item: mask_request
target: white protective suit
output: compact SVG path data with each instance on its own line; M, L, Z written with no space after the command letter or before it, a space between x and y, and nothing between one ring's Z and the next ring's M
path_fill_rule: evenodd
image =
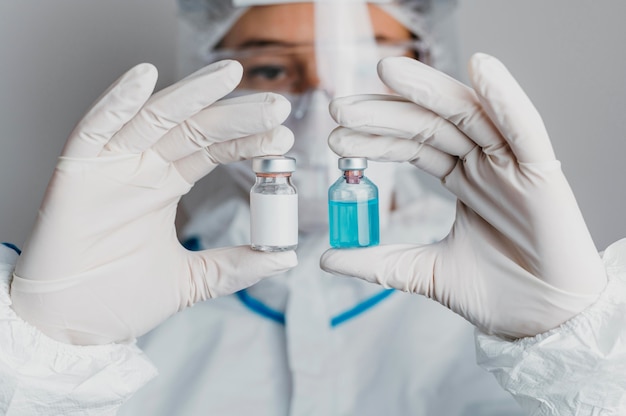
M293 414L513 414L514 408L496 399L484 400L477 385L494 388L483 374L473 372L471 347L460 353L457 345L467 342L468 326L456 317L446 313L434 303L418 297L393 293L376 307L334 329L325 324L314 334L310 318L306 329L299 325L292 329L257 314L234 296L208 301L175 316L151 336L158 339L166 334L185 334L185 339L169 339L148 349L161 374L135 396L121 414L198 414L200 409L215 409L214 414L240 414L247 410L262 414L287 414L287 407L293 407ZM528 415L620 415L625 410L624 391L626 380L626 239L609 246L603 257L610 283L595 304L563 325L549 332L511 342L478 333L477 342L479 364L494 374L504 389L512 393ZM0 413L7 415L112 415L129 396L157 373L136 345L75 346L53 341L14 315L8 292L16 251L1 244L0 317ZM343 346L354 332L367 327L358 320L379 322L384 334L356 333L357 343L330 353L331 342ZM202 312L209 308L222 309L230 315L227 321ZM454 398L445 395L454 389L464 395L463 411ZM381 383L356 393L364 378ZM326 340L313 339L319 331L337 331ZM411 345L390 343L391 336L412 340ZM290 331L294 345L288 356L285 340ZM317 372L321 365L335 365L326 375ZM155 388L163 396L143 394ZM297 374L286 372L297 363ZM185 386L181 376L195 382ZM429 319L421 323L420 315L427 313ZM308 355L296 362L297 353ZM291 400L280 396L291 391ZM359 373L343 371L348 366ZM384 393L388 401L378 401Z

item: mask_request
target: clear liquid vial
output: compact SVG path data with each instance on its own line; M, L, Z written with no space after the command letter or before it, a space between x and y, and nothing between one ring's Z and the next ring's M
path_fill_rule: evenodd
M342 175L328 190L329 208L329 223L330 245L334 248L348 248L374 246L379 244L379 212L378 189L374 183L364 176L364 171L367 167L367 158L340 158L338 162L339 169L343 171Z
M297 248L298 238L298 200L296 188L292 184L292 174L295 170L295 159L281 156L267 156L254 158L252 162L252 168L256 175L256 181L250 192L250 226L251 248L255 250L272 252L293 250Z

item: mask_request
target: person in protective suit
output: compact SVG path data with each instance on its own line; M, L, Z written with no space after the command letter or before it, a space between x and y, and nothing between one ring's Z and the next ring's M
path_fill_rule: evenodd
M624 373L621 369L626 246L620 241L598 255L555 156L539 116L510 74L497 59L478 53L470 63L471 88L438 71L445 67L435 23L448 6L439 2L253 4L242 0L234 2L181 2L181 81L152 95L157 70L145 63L124 74L92 107L71 134L51 180L34 230L20 257L8 248L2 252L2 379L6 414L60 413L65 414L238 414L431 414L462 415L603 413L623 408ZM249 249L247 196L253 176L246 159L267 154L292 154L299 162L294 176L301 200L299 245L296 253L259 253ZM376 161L367 172L381 190L382 246L357 250L328 250L324 190L340 173L333 165L337 156L363 156ZM425 175L436 177L457 198L456 202L429 188ZM476 342L479 364L496 375L497 381L475 364L472 323L477 329ZM176 213L189 219L176 231Z

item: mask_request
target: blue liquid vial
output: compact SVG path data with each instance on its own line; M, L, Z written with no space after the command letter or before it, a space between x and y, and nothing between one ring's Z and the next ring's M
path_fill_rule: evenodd
M364 171L367 167L367 158L350 157L352 158L340 158L338 162L339 169L343 171L343 175L330 187L328 192L329 206L329 223L330 245L334 248L348 248L365 247L378 245L380 239L378 189L374 183L364 176Z

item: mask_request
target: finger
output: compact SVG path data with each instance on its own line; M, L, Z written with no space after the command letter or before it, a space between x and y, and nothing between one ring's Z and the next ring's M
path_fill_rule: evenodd
M378 135L386 135L415 140L422 143L427 143L431 146L452 155L463 157L477 145L453 124L434 113L400 97L377 95L359 95L334 99L330 105L330 112L334 119L341 125L362 132Z
M485 54L475 54L470 60L469 67L470 79L484 109L503 135L519 162L530 163L551 161L555 160L554 152L547 132L541 117L527 96L517 82L502 63L495 58Z
M192 184L209 173L220 164L230 163L259 156L284 154L293 146L294 140L293 132L280 124L273 130L242 138L214 144L177 161L173 164L187 182Z
M243 137L273 129L285 120L289 114L291 106L288 100L278 94L268 93L261 93L219 101L174 128L154 145L153 149L167 161L178 160L214 143Z
M157 79L157 70L153 65L144 63L136 66L129 70L110 86L95 102L71 133L62 153L63 156L72 157L95 157L115 134L130 120L139 112L152 93Z
M397 289L405 292L421 294L430 297L434 296L433 270L435 257L431 246L418 246L404 244L400 245L386 245L350 250L344 250L331 249L325 252L320 259L320 267L327 272L341 276L351 276L360 278L369 282L379 284L384 287Z
M189 265L191 270L189 299L191 304L208 299L231 294L254 284L266 277L287 271L297 265L297 257L294 251L278 252L273 253L254 251L248 246L241 246L193 252L189 252Z
M457 164L458 158L424 143L415 140L405 139L389 136L378 136L357 132L340 126L331 132L328 141L330 148L338 155L342 157L365 157L371 160L387 162L409 162L440 180L447 176Z
M214 63L194 73L177 83L154 94L143 107L139 113L112 138L104 149L104 153L139 153L150 147L170 129L189 118L233 90L239 82L243 71L239 62L227 60Z
M386 85L399 94L428 110L451 122L477 144L482 147L484 152L490 154L495 152L506 145L499 132L483 110L475 92L458 81L439 71L416 60L404 57L391 57L379 61L378 72L381 79Z

